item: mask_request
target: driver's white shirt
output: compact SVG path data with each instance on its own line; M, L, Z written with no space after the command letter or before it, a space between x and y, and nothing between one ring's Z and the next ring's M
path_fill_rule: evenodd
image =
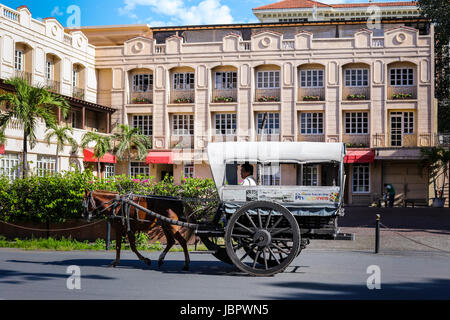
M242 184L242 186L255 186L257 185L256 182L252 176L247 176L244 180Z

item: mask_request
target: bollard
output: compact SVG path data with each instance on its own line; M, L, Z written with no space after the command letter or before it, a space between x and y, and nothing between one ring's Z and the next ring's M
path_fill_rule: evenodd
M106 245L106 249L107 251L110 250L111 231L111 223L109 218L107 221L107 234Z
M375 253L379 253L380 235L380 216L378 213L376 216L376 226L375 233L376 231L375 238Z

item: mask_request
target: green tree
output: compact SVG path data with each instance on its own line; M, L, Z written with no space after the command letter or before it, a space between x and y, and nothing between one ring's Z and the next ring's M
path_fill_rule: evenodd
M421 167L428 169L429 177L433 182L435 197L437 199L442 199L444 194L444 189L447 177L449 172L450 158L450 150L445 149L440 147L426 147L421 149L422 158L421 161ZM442 176L442 184L438 187L437 183L440 176Z
M93 132L88 132L83 135L81 146L83 148L88 148L91 143L95 143L94 150L94 157L97 158L97 168L98 176L100 179L101 168L100 161L102 157L106 155L111 149L111 138L108 136Z
M132 128L127 125L121 124L119 127L120 131L114 135L114 139L118 144L116 148L115 153L120 160L127 159L129 165L131 160L131 154L132 150L137 150L137 159L140 160L144 159L147 154L147 150L151 148L151 141L149 137L142 134L140 128Z
M26 177L29 171L27 159L28 144L32 150L37 143L36 134L39 120L44 120L46 127L50 127L55 126L57 121L54 115L53 108L60 108L65 117L70 107L66 100L61 96L49 92L41 87L34 87L29 85L27 81L20 78L14 78L5 82L11 85L15 88L15 92L8 92L0 94L0 102L5 108L5 112L0 113L0 137L4 137L5 130L10 122L18 121L23 127L23 148L22 171L22 177Z
M65 144L69 144L72 149L72 153L76 152L78 145L71 135L73 134L73 128L66 126L62 126L58 127L52 127L47 129L47 133L45 139L49 147L51 143L51 139L56 138L56 172L59 172L59 154L64 148Z
M450 54L449 50L450 38L450 1L446 0L419 0L418 4L421 11L424 16L430 19L435 26L435 58L436 80L436 97L439 103L439 130L450 132L450 76Z

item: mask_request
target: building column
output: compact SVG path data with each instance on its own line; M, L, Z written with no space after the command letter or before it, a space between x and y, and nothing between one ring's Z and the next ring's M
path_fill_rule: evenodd
M108 112L107 111L106 118L106 133L109 133L107 134L111 133L110 130L111 114Z
M83 130L85 129L85 125L86 121L85 122L86 118L85 120L86 116L86 108L84 107L82 107L82 121L81 126Z

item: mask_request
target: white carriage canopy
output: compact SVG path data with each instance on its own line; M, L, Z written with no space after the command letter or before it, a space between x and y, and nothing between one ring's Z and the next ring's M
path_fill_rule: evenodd
M270 163L308 163L331 162L343 162L346 152L344 143L327 143L305 142L221 142L209 143L207 147L207 152L212 175L219 193L224 184L226 164L235 162L240 163L244 162L269 164Z

